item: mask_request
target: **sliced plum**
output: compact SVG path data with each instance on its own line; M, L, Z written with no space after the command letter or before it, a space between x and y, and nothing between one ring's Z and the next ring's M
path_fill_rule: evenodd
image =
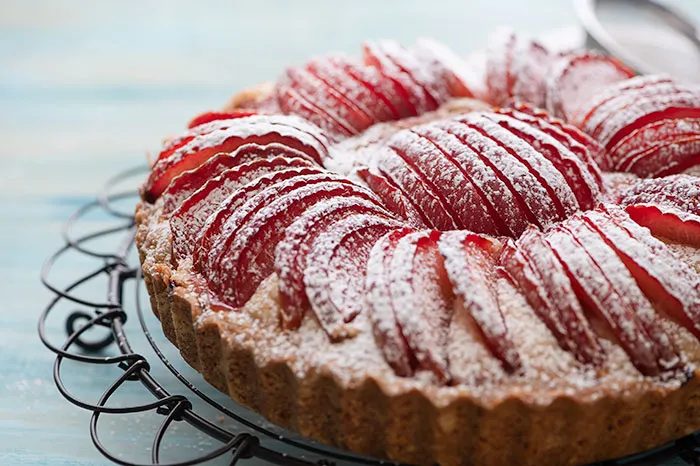
M425 129L418 127L413 130L405 130L397 133L387 141L387 145L395 150L406 159L415 170L419 171L432 193L439 197L446 210L455 221L457 227L483 233L496 234L496 228L480 198L474 191L471 183L459 169L444 154L440 149L435 146L427 136L423 136Z
M418 367L433 372L441 381L446 382L450 380L447 346L448 327L453 313L453 300L451 288L444 267L444 262L439 252L437 242L440 236L440 232L426 230L405 235L397 243L389 268L389 293L398 324L417 362Z
M168 215L180 206L183 202L208 181L220 175L225 171L240 166L259 162L263 165L275 158L274 166L289 165L296 167L311 166L317 165L310 161L304 153L283 145L273 143L265 146L260 146L256 144L247 144L240 147L232 153L221 153L213 157L203 164L194 169L186 171L174 178L162 195L163 201L163 215Z
M602 175L593 161L587 164L585 160L577 156L564 145L543 131L539 131L529 123L510 116L495 114L486 114L488 118L520 138L531 146L547 159L560 172L575 195L577 204L584 210L590 209L596 206L600 200L602 181Z
M381 146L372 154L372 161L384 176L393 181L419 208L424 217L428 219L432 226L441 230L446 230L458 228L455 220L448 211L444 203L434 192L425 179L416 168L409 163L408 158L392 148Z
M290 180L268 188L249 201L237 212L230 217L223 229L225 235L210 252L209 284L223 301L235 307L243 305L255 292L260 283L274 271L274 253L276 245L283 238L285 229L302 213L317 203L330 198L357 196L378 203L378 200L370 190L339 177L324 179L318 176L315 182L300 186L292 186L296 180Z
M388 179L379 173L365 167L365 168L358 169L357 173L367 185L383 202L386 208L395 214L404 219L412 226L419 228L427 227L427 221L412 201L402 193L400 189L394 185L390 183Z
M581 113L588 102L609 84L626 80L635 76L634 71L615 58L591 51L567 53L554 62L548 76L546 95L546 108L553 115L568 121L576 121L576 115Z
M222 208L233 209L239 207L248 199L267 187L285 180L299 176L315 174L321 174L323 170L312 167L297 166L296 161L301 159L274 159L270 161L259 161L248 163L226 171L220 176L210 180L202 187L185 200L181 205L172 212L169 219L170 228L173 236L173 251L176 260L180 260L194 253L195 245L195 240L207 223L211 215L217 215Z
M591 211L584 216L585 221L601 235L609 246L613 248L627 267L649 299L659 306L678 321L700 340L700 276L688 265L675 256L665 244L651 236L648 230L636 224L623 210L615 206L607 206L605 211Z
M230 120L258 114L256 110L239 109L241 110L235 110L224 112L211 111L200 114L193 118L188 124L189 129L214 121L221 120Z
M633 220L639 224L650 229L654 235L661 236L675 241L700 247L700 183L696 177L681 174L658 178L638 181L621 195L620 203Z
M333 223L353 214L371 214L390 218L390 214L373 202L357 197L344 197L336 199L330 199L318 203L303 213L285 230L283 239L279 242L276 248L274 269L279 279L279 290L282 307L281 317L283 326L287 328L295 328L299 326L306 311L310 307L304 284L304 275L308 262L308 256L314 241L321 234Z
M554 164L552 160L559 161L563 158L561 148L557 147L559 154L551 153L545 155L542 151L538 151L530 144L528 140L515 133L504 128L496 122L492 121L491 118L498 118L496 114L484 113L475 115L468 119L470 125L489 137L516 159L528 170L545 190L551 202L557 213L558 220L562 220L579 210L579 203L567 180L559 169ZM534 139L548 139L545 135L534 130Z
M498 256L502 247L501 243L493 239L468 232L466 231L442 233L438 244L453 291L457 299L457 312L466 312L473 318L482 335L487 346L494 356L500 360L506 370L510 372L518 370L521 366L520 357L510 336L498 300L496 287L497 277L496 269Z
M370 252L367 264L366 289L366 301L369 309L375 340L385 359L397 375L404 377L413 376L418 362L413 354L398 320L397 311L391 298L390 285L390 273L391 265L399 240L417 231L415 229L403 227L386 234L377 241Z
M219 129L196 136L164 158L159 158L142 189L143 198L151 203L158 198L174 178L185 171L196 168L218 153L234 151L245 144L255 144L263 146L273 143L284 145L304 153L319 163L327 157L329 142L320 129L296 117L290 116L269 116L258 115L234 120L221 120L237 122L224 129Z
M354 214L330 224L314 240L308 255L308 260L303 276L305 291L313 310L321 325L332 340L342 339L348 335L345 325L353 320L364 310L367 263L372 247L384 234L401 227L401 222L380 215L364 214Z
M592 328L587 319L574 291L566 272L554 253L545 241L544 234L532 226L515 243L511 240L506 244L501 254L499 261L513 281L523 293L537 315L545 324L553 334L562 348L571 352L581 363L598 364L604 359L603 351Z

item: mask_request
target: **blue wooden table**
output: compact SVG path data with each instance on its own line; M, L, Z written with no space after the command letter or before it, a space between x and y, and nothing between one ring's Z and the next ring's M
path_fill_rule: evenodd
M431 35L464 53L483 46L489 32L500 24L511 24L521 31L535 33L576 24L573 7L565 0L501 0L490 2L455 0L412 1L398 0L335 2L317 0L234 2L71 0L1 0L0 5L0 261L0 294L3 300L0 324L0 464L66 465L107 463L92 445L88 433L89 414L69 404L58 393L51 378L53 355L38 342L35 322L51 295L39 284L39 270L45 258L61 244L59 228L75 208L89 201L108 177L124 169L145 163L147 151L156 152L163 137L180 130L192 115L219 106L236 90L277 76L287 62L300 62L310 55L336 49L355 53L362 39L389 37L409 41L420 35ZM93 402L116 374L107 370L66 365L72 390ZM104 429L114 451L126 455L143 443L138 426L151 421L137 416L126 424L106 420ZM177 428L173 459L211 448L210 441L190 429ZM64 261L55 280L61 284L83 272L85 263L77 257ZM57 344L65 337L62 319L49 320L48 332ZM153 367L154 375L170 383L173 377L162 367ZM700 8L695 0L676 1L699 16ZM137 319L131 318L125 327L135 336L140 332ZM85 293L104 298L104 285L95 286ZM134 345L140 352L149 350L143 338L134 337ZM87 227L100 227L106 220L98 216L87 221ZM151 319L156 340L164 339ZM129 392L119 402L130 403Z

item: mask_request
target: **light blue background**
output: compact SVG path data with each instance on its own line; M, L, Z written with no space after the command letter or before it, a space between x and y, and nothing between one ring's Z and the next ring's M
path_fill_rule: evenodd
M389 37L409 41L422 34L436 37L463 54L484 46L488 33L503 23L533 34L577 24L573 9L567 0L434 0L430 1L376 0L336 1L309 0L188 2L183 0L116 1L112 0L0 0L0 275L0 465L31 464L72 465L106 463L89 442L88 414L62 400L51 380L52 355L37 341L35 321L50 295L39 285L39 268L49 253L60 245L59 227L76 207L88 201L109 175L144 162L146 151L156 151L163 136L179 131L191 116L203 110L219 107L235 90L278 75L286 63L300 62L312 54L339 49L354 53L363 39ZM104 430L117 452L127 455L147 441L138 434L150 420L136 415L128 425L106 420ZM94 400L116 373L90 368L82 370L66 365L72 389ZM177 457L211 447L207 440L180 425L176 427ZM80 274L86 264L77 258L67 258L56 277L59 282ZM700 4L695 0L675 1L700 19ZM50 323L51 335L62 339L62 322L58 319ZM97 298L104 296L102 284L85 291ZM154 373L163 380L171 379L162 367L154 367ZM138 388L120 398L125 403L137 398ZM148 354L143 339L134 339L135 348ZM134 317L126 325L132 335L139 330ZM86 225L99 228L105 219L93 218ZM162 334L153 326L157 338L162 341Z

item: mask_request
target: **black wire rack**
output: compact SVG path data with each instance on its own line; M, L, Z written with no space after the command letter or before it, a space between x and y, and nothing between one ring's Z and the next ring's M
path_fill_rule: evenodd
M392 463L358 456L322 445L275 427L253 414L247 414L231 400L217 401L207 393L207 384L183 373L160 346L148 326L141 299L141 274L137 259L131 259L135 233L133 210L137 197L136 189L117 191L116 187L142 176L147 168L138 167L110 179L95 200L81 207L67 220L62 232L64 243L45 263L41 277L43 283L54 295L42 313L38 325L39 336L46 347L56 354L52 376L61 395L71 403L90 412L89 433L92 441L101 454L115 463L129 466L150 465L188 466L214 462L232 465L242 462L288 465L387 465ZM108 446L101 425L105 417L146 413L153 415L157 422L139 424L139 437L152 440L138 456L139 460L125 459L122 452ZM622 459L596 463L597 466L647 465L700 465L700 440L697 433L650 452ZM119 369L113 381L95 402L87 402L66 387L64 364L72 362L71 375L89 366L112 366ZM188 459L162 460L171 444L166 438L176 424L186 423L217 444L212 449ZM68 285L54 285L55 270L69 253L100 264L87 273L59 275ZM124 325L128 317L139 318L140 337L145 337L156 357L150 359L141 352L134 352ZM117 223L82 235L74 233L84 217L97 212L103 220ZM64 319L65 341L58 346L50 341L47 319L54 314ZM138 388L142 404L119 405L113 402L121 390ZM89 300L83 290L96 288L99 277L107 282L101 300ZM163 364L168 385L156 379L151 363ZM134 290L133 307L128 304L126 288L131 281ZM167 390L165 385L172 386L175 380L175 389ZM100 249L90 244L105 243ZM196 407L205 405L206 411ZM114 355L104 356L110 350Z

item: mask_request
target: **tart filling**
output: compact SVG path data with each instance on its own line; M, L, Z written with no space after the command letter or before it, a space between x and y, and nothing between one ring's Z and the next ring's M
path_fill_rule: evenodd
M575 464L634 453L699 429L696 364L700 361L700 197L700 179L693 174L700 161L700 89L662 77L637 77L615 59L587 52L553 54L535 41L501 30L493 39L482 78L443 45L425 39L408 48L392 41L365 43L360 58L336 54L290 68L274 85L247 92L222 112L209 112L194 119L186 133L167 141L142 189L137 242L152 303L167 335L212 384L274 421L315 438L359 452L412 463L471 464Z

